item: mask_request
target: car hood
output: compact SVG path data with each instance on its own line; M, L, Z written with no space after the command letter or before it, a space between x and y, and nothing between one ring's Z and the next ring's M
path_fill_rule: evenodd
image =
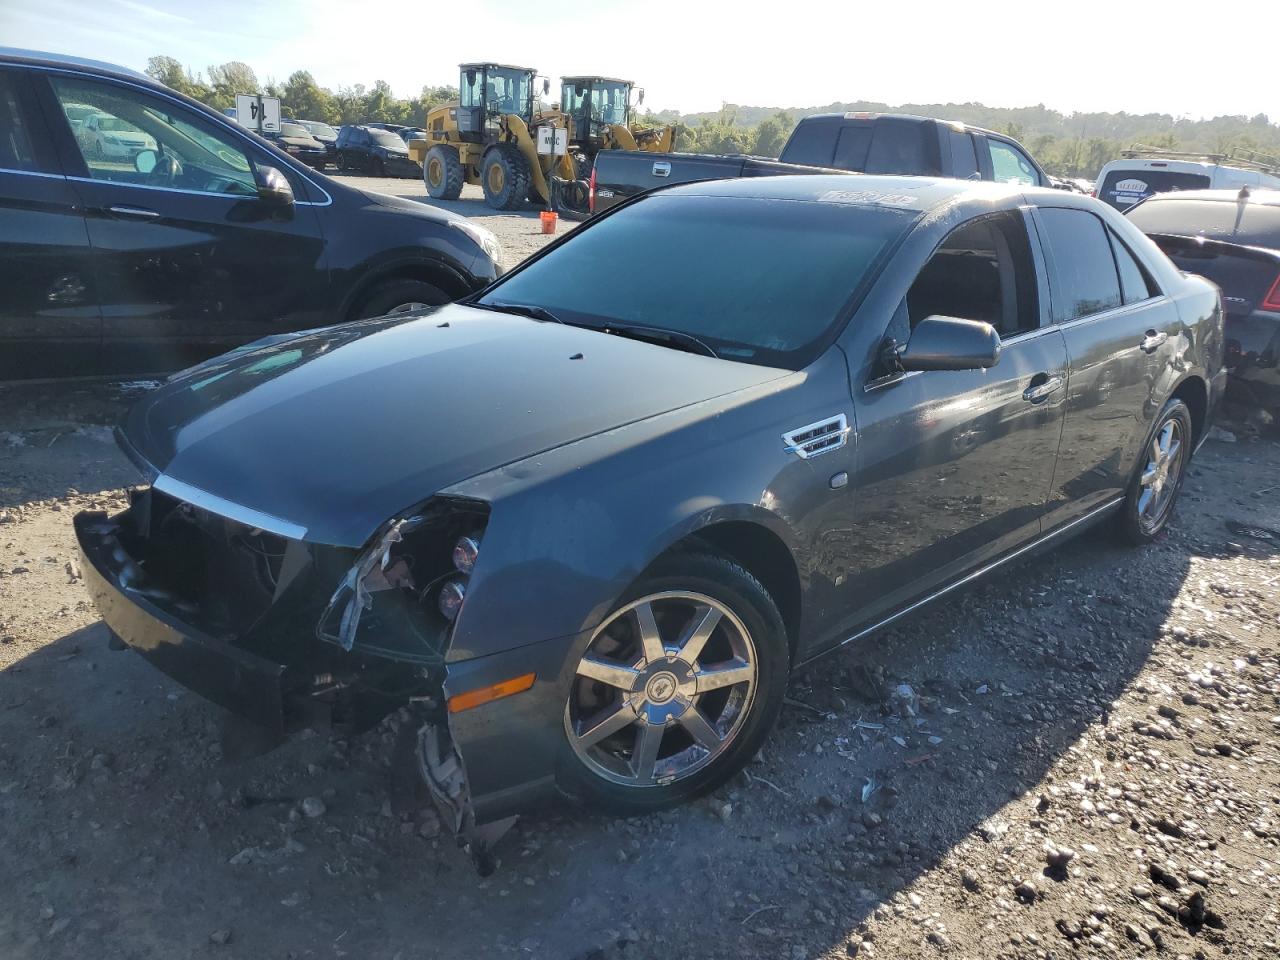
M453 305L416 317L357 322L249 346L177 375L132 408L122 429L125 450L161 475L157 486L206 505L231 504L315 543L361 546L383 522L441 490L471 477L573 441L789 375L787 371L712 358L587 330Z
M367 190L356 190L360 195L377 206L439 222L454 221L465 221L467 217L421 202Z

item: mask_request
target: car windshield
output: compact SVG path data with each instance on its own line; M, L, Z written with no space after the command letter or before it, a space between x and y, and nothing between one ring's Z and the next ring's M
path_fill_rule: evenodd
M811 361L833 330L844 309L876 274L879 257L916 220L916 212L876 206L751 198L656 196L617 210L492 287L478 302L493 305L516 303L544 308L566 322L595 327L644 327L690 335L707 343L721 358L796 369Z
M295 123L282 122L280 129L280 135L286 137L294 137L310 139L310 133L306 128L299 124Z
M1280 249L1280 205L1222 200L1187 200L1155 198L1127 211L1127 217L1145 233L1190 236L1200 235L1213 239L1222 239L1246 245Z
M336 138L337 134L334 128L324 123L318 122L308 122L303 124L313 135Z
M99 116L97 120L97 125L100 130L108 131L141 133L137 128L115 117Z
M403 149L404 143L397 134L390 131L379 128L370 128L369 132L374 142L379 145L386 147L391 147L399 149Z

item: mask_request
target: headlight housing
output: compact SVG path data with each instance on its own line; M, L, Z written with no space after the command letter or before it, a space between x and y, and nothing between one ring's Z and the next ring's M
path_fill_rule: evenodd
M449 225L459 230L468 236L492 260L496 263L500 263L502 255L501 246L496 236L488 230L475 224L468 220L448 220Z

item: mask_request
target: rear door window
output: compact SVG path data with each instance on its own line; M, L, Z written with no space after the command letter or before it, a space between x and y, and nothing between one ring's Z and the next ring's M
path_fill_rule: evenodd
M1049 266L1052 295L1052 316L1057 323L1085 317L1118 307L1122 302L1119 279L1106 228L1096 216L1083 210L1045 207L1038 210L1039 224Z
M894 118L879 118L875 123L875 133L870 147L864 172L878 174L923 175L936 175L940 173L938 143L933 123Z
M980 172L977 154L972 135L969 132L950 130L947 137L950 151L953 176L959 179L977 179Z
M1117 209L1122 211L1154 194L1182 190L1204 189L1210 187L1209 175L1158 169L1138 169L1134 170L1114 169L1108 172L1098 190L1098 197Z

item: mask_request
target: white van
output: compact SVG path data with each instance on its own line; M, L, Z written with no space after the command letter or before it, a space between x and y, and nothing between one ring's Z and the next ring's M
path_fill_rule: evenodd
M1151 156L1138 156L1129 151L1124 159L1108 162L1101 170L1096 181L1095 196L1121 211L1156 193L1196 189L1239 189L1243 187L1280 189L1280 166L1228 157L1202 156L1195 159L1184 159L1193 155L1170 153Z

